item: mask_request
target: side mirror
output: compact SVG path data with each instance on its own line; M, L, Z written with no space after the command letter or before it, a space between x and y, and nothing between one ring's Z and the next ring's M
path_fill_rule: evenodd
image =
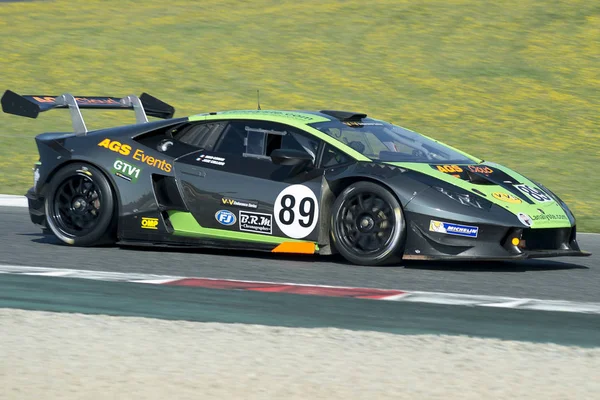
M304 151L292 149L277 149L272 151L270 156L272 161L274 164L291 166L300 164L306 162L312 162L313 158L311 155Z

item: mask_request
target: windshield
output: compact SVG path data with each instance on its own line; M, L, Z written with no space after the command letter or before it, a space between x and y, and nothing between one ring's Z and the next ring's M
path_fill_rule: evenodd
M448 164L474 164L474 160L442 144L407 129L374 119L364 119L356 122L340 121L333 121L313 123L309 125L334 138L373 160L388 162L409 162L432 163L442 162Z

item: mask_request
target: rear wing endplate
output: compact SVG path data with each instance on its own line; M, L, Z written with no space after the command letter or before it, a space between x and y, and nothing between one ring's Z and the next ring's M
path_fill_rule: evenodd
M148 123L148 116L166 119L171 118L176 110L168 104L144 92L140 97L130 95L122 98L110 97L97 97L93 96L77 97L70 94L65 94L58 96L32 95L20 95L7 89L0 101L4 112L10 114L32 118L36 118L42 112L57 108L69 108L74 132L79 135L84 135L88 132L80 109L134 109L137 123Z

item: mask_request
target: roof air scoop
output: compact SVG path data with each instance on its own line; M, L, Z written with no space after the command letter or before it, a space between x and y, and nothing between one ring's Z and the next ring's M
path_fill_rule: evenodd
M321 110L320 112L327 115L331 116L339 120L344 121L358 121L362 119L367 117L367 114L363 113L359 113L346 111L326 110Z

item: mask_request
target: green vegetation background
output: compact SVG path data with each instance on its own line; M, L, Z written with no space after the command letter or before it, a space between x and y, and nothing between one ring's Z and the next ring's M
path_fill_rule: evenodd
M361 111L423 133L485 159L500 162L546 184L569 203L578 218L580 230L600 231L600 3L587 0L453 0L291 1L287 0L225 1L78 1L55 1L0 3L0 87L24 94L127 95L146 91L176 106L178 116L215 110L255 108L257 87L261 90L262 109L341 109ZM70 129L69 113L57 110L32 120L1 114L0 119L0 193L23 194L32 183L31 168L37 157L33 137L40 132ZM90 129L132 122L133 113L84 113Z

